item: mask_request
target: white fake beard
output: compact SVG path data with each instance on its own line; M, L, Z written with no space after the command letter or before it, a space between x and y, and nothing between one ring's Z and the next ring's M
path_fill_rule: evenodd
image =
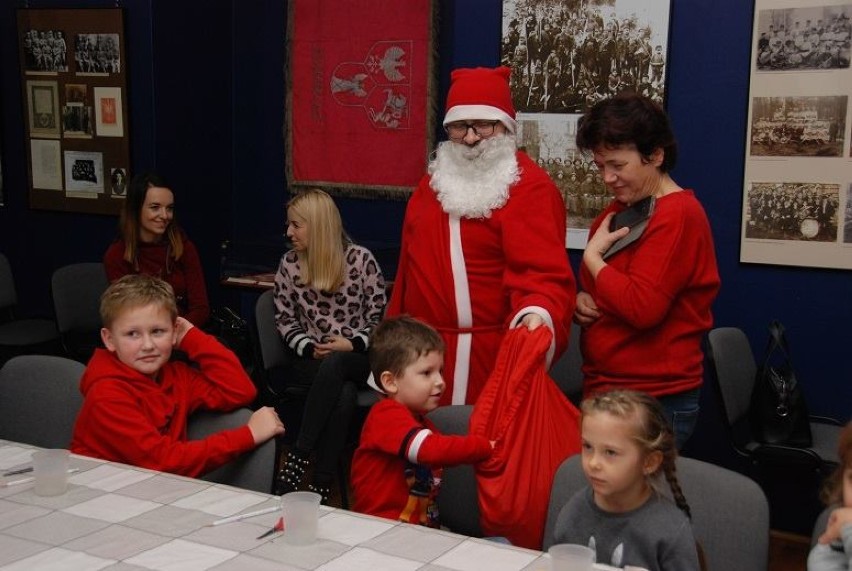
M430 184L435 191L444 211L451 215L467 218L488 218L493 210L501 208L508 200L510 187L519 180L519 171L516 155L516 146L514 138L508 135L498 135L481 141L473 147L450 141L441 142L436 150L435 157L429 164L428 171L431 176Z

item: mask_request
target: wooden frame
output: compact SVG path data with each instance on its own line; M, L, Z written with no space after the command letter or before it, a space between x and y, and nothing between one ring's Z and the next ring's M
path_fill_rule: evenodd
M852 0L757 0L754 13L746 140L741 228L740 262L852 270L852 150L850 132L852 108L852 68L850 64L850 33L852 29Z
M107 214L117 214L122 207L130 161L128 123L125 36L122 8L101 9L18 9L17 15L21 78L26 126L29 193L30 208L39 209Z
M578 118L595 103L623 91L635 91L664 103L668 61L670 0L606 0L576 3L569 9L562 0L541 0L533 4L522 0L503 0L501 62L512 69L511 87L513 100L517 113L519 145L548 172L563 196L567 211L566 248L585 249L590 224L611 203L611 196L589 157L579 151L575 143Z

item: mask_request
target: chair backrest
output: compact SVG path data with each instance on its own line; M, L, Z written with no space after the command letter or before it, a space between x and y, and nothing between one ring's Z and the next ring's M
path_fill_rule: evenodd
M767 499L760 487L751 479L741 474L712 464L689 458L682 457L677 460L678 479L691 509L694 533L704 550L709 571L765 571L768 566L769 536L769 507Z
M577 404L581 398L583 381L582 366L583 361L580 346L581 327L575 323L572 323L568 347L559 360L552 364L549 374L567 397Z
M275 312L273 290L267 290L259 296L255 306L255 316L258 338L258 344L261 360L262 371L268 372L276 368L285 366L289 360L280 334L277 329L275 321Z
M69 446L76 418L83 401L79 388L79 382L85 369L83 364L63 357L40 355L25 355L12 358L0 370L0 438L48 448L65 448Z
M275 468L276 449L275 439L272 439L244 454L234 461L204 475L200 479L271 494ZM201 439L224 430L237 428L246 424L252 414L251 409L242 408L229 412L197 411L190 416L187 426L187 437L191 440Z
M101 322L99 310L101 296L108 286L108 280L103 263L97 262L70 264L58 269L53 273L51 283L53 300L57 326L64 346L71 357L86 361L90 357L94 348L100 346L100 336Z
M766 571L768 563L769 535L769 506L764 493L754 481L738 473L691 458L679 457L677 461L677 476L692 513L692 521L695 538L702 545L706 558L708 571ZM582 469L581 456L575 455L564 462L557 471L553 485L545 530L543 550L556 542L553 533L558 513L573 494L587 485Z
M465 464L444 469L441 486L437 500L441 524L454 532L474 537L482 537L476 475L472 465ZM473 410L472 405L451 405L437 408L427 416L442 434L467 435L470 416Z
M710 366L710 373L715 382L729 426L733 427L747 417L754 385L757 368L749 341L741 329L730 327L712 329L708 334L707 355Z
M10 308L17 304L17 296L11 266L7 258L4 254L0 253L0 309Z

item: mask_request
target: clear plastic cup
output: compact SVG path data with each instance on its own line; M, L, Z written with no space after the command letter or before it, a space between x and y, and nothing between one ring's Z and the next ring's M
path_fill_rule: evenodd
M34 452L32 456L33 461L34 493L40 496L53 496L63 494L67 490L68 480L69 451L62 449L47 449Z
M551 558L551 567L552 571L592 571L595 559L595 554L593 550L588 547L582 545L568 544L557 544L550 547L548 551Z
M296 545L304 545L312 543L316 540L321 497L318 493L301 491L286 494L281 497L282 516L284 525L283 539L288 543Z

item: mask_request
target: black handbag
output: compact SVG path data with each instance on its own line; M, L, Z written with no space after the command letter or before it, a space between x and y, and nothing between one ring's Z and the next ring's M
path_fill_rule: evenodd
M205 331L217 337L220 342L234 352L246 369L250 373L254 363L254 356L252 340L249 333L247 321L230 308L225 306L220 308L216 308L211 311L210 319L204 328Z
M812 445L812 438L808 411L805 400L795 374L788 344L786 339L783 325L775 319L769 326L770 335L764 357L758 368L750 409L750 418L754 437L758 442L799 447L808 447Z

